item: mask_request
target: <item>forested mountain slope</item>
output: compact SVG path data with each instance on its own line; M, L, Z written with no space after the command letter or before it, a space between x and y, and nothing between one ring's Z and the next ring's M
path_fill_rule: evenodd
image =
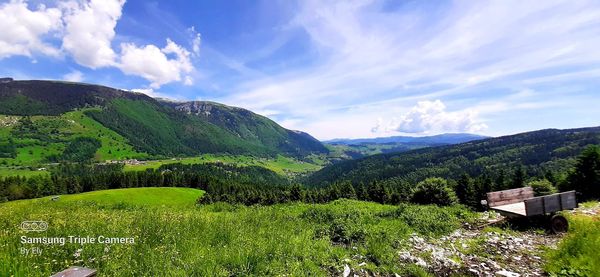
M207 101L174 102L168 101L160 101L165 105L173 108L178 111L191 115L193 115L225 129L239 137L245 140L264 145L271 148L277 149L285 154L298 155L307 155L311 153L318 152L323 153L327 151L325 147L317 140L308 134L303 132L290 130L283 128L273 121L265 117L248 110L236 107L229 106L218 103Z
M589 128L562 130L550 129L469 142L461 144L420 149L406 152L374 155L360 159L341 162L324 168L310 175L304 182L311 186L322 186L342 181L349 181L355 184L389 179L394 178L410 183L414 183L429 177L440 177L458 179L462 174L466 173L472 176L478 176L485 173L492 178L500 177L516 170L524 170L527 175L534 176L540 176L550 173L563 172L573 164L575 157L589 144L600 144L600 127Z
M210 103L212 114L194 114L178 107L162 103L146 95L102 86L79 83L52 81L3 81L0 86L0 158L8 159L0 162L18 165L23 161L35 158L39 162L52 162L68 158L64 153L73 141L81 137L87 137L91 139L76 141L74 152L84 150L97 160L108 158L125 158L190 156L206 153L246 154L260 156L273 156L280 154L296 157L301 157L314 153L326 153L327 149L319 142L307 134L285 129L270 120L243 109ZM127 154L115 155L127 148Z

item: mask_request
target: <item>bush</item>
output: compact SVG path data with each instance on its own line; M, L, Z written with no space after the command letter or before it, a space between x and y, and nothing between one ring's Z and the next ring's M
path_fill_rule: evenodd
M473 222L476 217L475 213L471 212L462 206L458 205L450 207L441 207L433 205L420 205L400 204L397 209L390 211L386 211L377 215L382 218L391 218L398 219L404 222L417 233L425 235L443 235L451 232L459 228L463 222Z
M571 225L571 229L567 237L560 242L557 249L552 249L547 252L546 257L548 262L545 266L545 270L552 276L600 276L600 263L596 262L600 260L600 255L598 251L600 247L600 222L592 217L578 216L572 216L568 218Z
M447 181L441 178L428 178L418 183L413 194L412 201L419 204L434 204L442 206L446 206L456 204L458 201L456 194L448 185Z
M551 182L545 179L541 179L543 180L537 180L529 182L528 185L529 186L533 188L535 196L540 196L549 195L557 192L557 189L553 186Z

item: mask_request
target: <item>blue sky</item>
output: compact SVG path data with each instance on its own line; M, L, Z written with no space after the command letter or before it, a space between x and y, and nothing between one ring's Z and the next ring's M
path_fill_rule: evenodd
M107 0L15 1L0 1L0 76L9 76L19 79L61 79L94 83L180 100L209 100L246 108L268 117L288 128L306 131L320 139L370 137L397 135L427 135L452 132L469 132L495 136L545 128L569 128L600 125L600 50L600 1L276 1L137 1Z

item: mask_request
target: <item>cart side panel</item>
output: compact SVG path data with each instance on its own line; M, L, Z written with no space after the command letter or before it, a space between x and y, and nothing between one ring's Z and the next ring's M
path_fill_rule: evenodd
M525 204L526 214L528 216L540 215L544 214L544 206L543 199L540 197L534 197L536 198L532 198L524 200Z
M490 207L498 206L510 204L521 202L526 199L534 197L533 189L530 187L522 187L524 188L519 188L500 191L492 192L487 193L487 200Z
M524 200L525 204L526 215L529 216L541 215L545 214L552 213L563 210L569 210L573 209L577 207L576 196L575 191L570 191L544 196L536 197Z
M569 191L559 194L561 195L561 199L562 209L564 210L568 210L577 208L576 193L575 191Z
M545 196L543 198L544 208L544 212L547 213L551 213L562 210L561 201L561 194L555 194L551 195Z

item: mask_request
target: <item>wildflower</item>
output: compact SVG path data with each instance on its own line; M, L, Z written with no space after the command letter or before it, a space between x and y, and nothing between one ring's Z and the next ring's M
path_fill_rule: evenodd
M74 258L79 258L81 255L82 249L77 249L75 253L73 254Z

